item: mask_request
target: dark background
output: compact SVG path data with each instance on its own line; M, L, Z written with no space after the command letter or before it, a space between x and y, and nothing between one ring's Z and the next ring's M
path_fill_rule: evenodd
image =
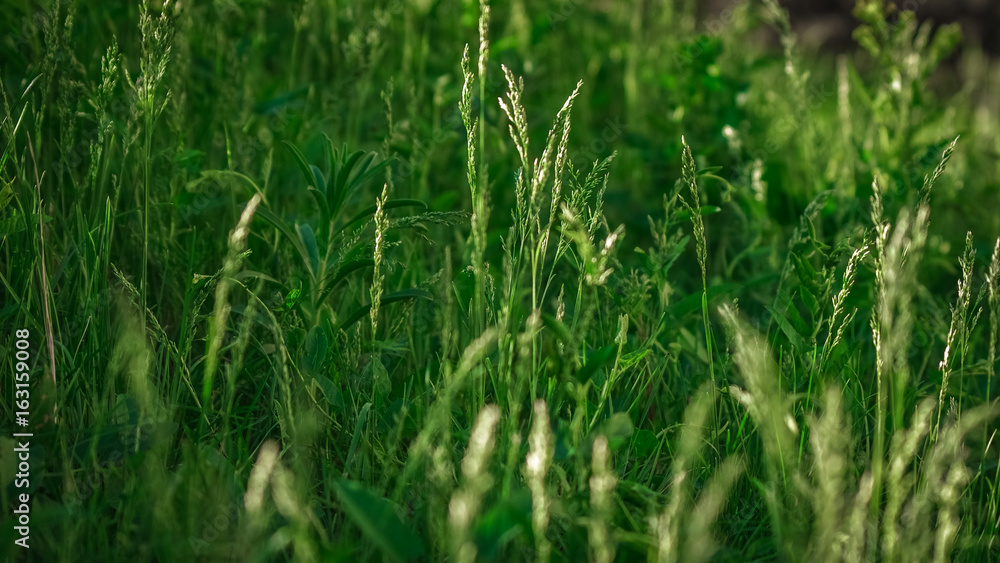
M920 20L931 20L936 24L960 22L966 47L977 44L992 55L1000 54L1000 0L905 0L894 4L900 9L913 9ZM804 46L836 51L848 51L855 46L850 35L859 22L851 15L857 0L780 0L780 4L788 9L793 26ZM733 4L733 0L709 0L704 3L705 15L710 16Z

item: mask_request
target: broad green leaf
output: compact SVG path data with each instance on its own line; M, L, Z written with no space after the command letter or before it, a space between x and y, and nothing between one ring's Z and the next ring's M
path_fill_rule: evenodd
M816 294L820 292L819 281L819 275L807 258L802 256L797 252L792 251L791 256L792 260L800 281L809 289L811 293Z
M593 351L587 358L586 364L577 372L576 377L580 382L586 382L592 379L598 369L609 362L616 354L618 345L613 343Z
M395 505L388 500L378 496L359 483L351 480L342 479L334 482L334 488L341 502L344 512L362 531L369 540L386 556L395 561L406 561L421 557L425 551L424 541L408 528L397 512Z
M13 197L14 193L10 186L6 184L0 192L0 212L8 205L10 201Z
M283 304L283 310L286 312L290 311L297 303L301 295L301 289L295 288L290 291L285 297Z
M326 334L320 326L314 326L307 334L305 342L305 348L303 358L303 367L306 373L314 376L319 374L328 352L328 340Z
M342 391L330 379L323 375L319 374L313 374L312 376L322 391L326 399L330 405L340 410L345 409L345 405Z
M308 257L307 265L314 280L318 275L319 271L319 253L316 239L312 228L307 224L301 224L296 227L301 238Z
M310 165L310 168L315 179L316 183L313 187L318 190L322 194L326 194L326 180L323 175L322 171L315 165Z
M769 306L766 306L767 310L769 311L781 330L789 340L797 351L803 351L807 349L808 345L805 341L802 336L792 325L785 314Z
M531 529L531 496L529 490L521 488L501 499L480 516L475 533L475 537L479 556L484 560L493 560L501 553L503 548L519 536Z
M652 455L658 446L659 442L654 432L647 429L638 429L634 435L632 445L635 457L644 458Z
M264 206L259 206L255 215L270 223L281 232L282 235L294 246L300 257L304 265L308 266L310 261L309 255L304 246L300 237L296 235L287 223Z
M722 208L715 206L703 206L694 212L698 216L705 216L720 212ZM674 217L678 222L690 220L692 216L690 212L685 210L677 211Z
M343 475L345 479L348 476L353 465L354 456L367 420L372 404L369 402L363 405L356 418L354 431L345 465Z
M292 143L286 140L281 141L290 149L307 183L307 186L319 187L319 183L313 172L313 168L308 162L302 152Z
M327 203L325 193L311 186L307 189L319 208L321 215L323 225L329 225L331 219L329 207ZM322 227L320 232L323 232Z

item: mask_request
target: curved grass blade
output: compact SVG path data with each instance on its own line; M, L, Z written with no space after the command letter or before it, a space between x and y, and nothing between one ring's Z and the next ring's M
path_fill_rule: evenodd
M268 209L264 207L257 208L256 216L260 217L271 224L281 232L281 233L295 248L303 262L304 265L310 263L309 254L304 246L300 237L294 232L290 228L283 220Z
M429 301L433 301L433 295L427 291L420 289L413 288L385 295L379 301L381 306L404 300L415 299L424 299ZM338 330L346 329L370 313L371 307L371 303L366 303L348 315L342 323L338 326Z
M333 274L327 277L324 281L324 288L319 298L319 302L323 302L332 290L336 288L341 282L345 280L348 275L360 269L374 266L374 261L370 258L364 258L351 261L343 265Z
M286 145L291 151L295 159L309 186L317 187L318 188L320 184L314 173L313 166L309 164L304 155L294 144L284 139L282 143Z
M383 206L383 209L391 209L405 207L419 207L425 210L429 207L422 201L414 199L397 199L386 201ZM368 217L373 216L377 209L377 205L371 205L355 215L344 225L338 230L338 234L342 232L357 223Z

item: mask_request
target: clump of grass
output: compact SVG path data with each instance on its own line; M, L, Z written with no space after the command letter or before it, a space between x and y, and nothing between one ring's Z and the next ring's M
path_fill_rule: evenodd
M485 327L486 309L485 294L487 270L485 266L486 234L490 211L488 170L485 165L486 136L485 127L485 97L489 51L489 23L490 11L488 3L484 0L480 0L479 32L480 38L476 74L471 71L468 46L466 46L462 61L462 70L464 81L459 107L467 136L467 176L473 204L471 223L473 244L472 263L475 279L475 284L472 307L477 330L482 331ZM479 117L473 118L473 109L472 86L477 80L479 85Z
M143 189L142 193L143 255L139 290L141 295L141 313L144 327L149 290L148 281L150 204L152 187L153 135L155 124L165 108L170 96L169 90L161 96L159 90L166 75L172 44L173 26L170 14L173 5L168 0L163 5L159 17L154 18L150 11L150 2L144 1L140 6L140 17L141 51L139 75L134 79L125 69L125 78L135 97L133 119L142 120L143 148Z
M952 361L952 355L957 352L961 366L961 371L964 372L964 365L967 352L969 336L975 325L979 315L978 310L972 319L968 317L971 298L971 286L975 253L973 243L972 232L967 232L965 254L959 259L962 275L958 282L958 291L956 301L952 308L952 315L947 335L945 339L945 347L944 356L939 365L942 373L942 380L938 403L938 410L933 435L937 434L940 428L941 418L944 406L944 400L948 392L949 379L953 370ZM961 412L961 401L962 393L959 392L959 412Z

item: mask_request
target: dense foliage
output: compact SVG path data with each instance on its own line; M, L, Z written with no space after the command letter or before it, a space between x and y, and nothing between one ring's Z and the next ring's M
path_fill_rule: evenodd
M32 350L32 557L47 561L747 561L988 561L1000 556L1000 454L997 347L1000 312L1000 65L961 41L957 27L932 25L876 0L858 0L855 53L837 56L803 50L777 0L741 1L717 15L698 15L694 1L377 0L372 2L234 0L121 3L57 1L0 4L0 240L1 328L30 330ZM11 507L16 459L9 433L0 439L0 500ZM9 510L0 536L9 559L21 558ZM3 336L3 372L14 373L12 341ZM14 421L14 404L4 396L1 419Z

